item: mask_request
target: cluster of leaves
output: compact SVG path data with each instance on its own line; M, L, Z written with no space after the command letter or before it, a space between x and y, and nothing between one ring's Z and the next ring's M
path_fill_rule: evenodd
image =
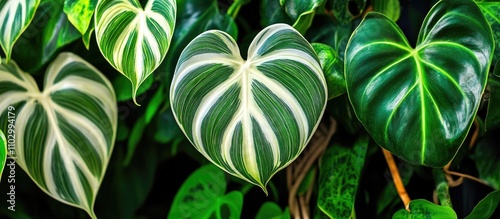
M497 216L500 199L500 151L495 144L495 136L500 130L500 48L500 22L500 1L449 0L422 2L389 0L6 0L0 2L1 61L0 66L0 130L0 165L4 164L8 153L20 168L15 171L15 211L10 211L5 201L0 206L0 216L14 218L254 218L260 219L297 217L289 200L288 175L283 170L303 153L320 123L333 117L337 130L320 159L307 172L296 194L311 192L308 216L318 218L484 218ZM398 169L413 201L407 207L400 201L383 157L381 146L399 157ZM12 184L5 179L12 171L1 178L0 191L10 191Z

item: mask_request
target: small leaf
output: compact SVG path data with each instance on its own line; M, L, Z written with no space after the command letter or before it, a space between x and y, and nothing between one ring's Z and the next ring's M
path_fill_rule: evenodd
M379 12L383 13L385 15L395 22L399 19L400 15L400 10L401 12L399 0L374 0L373 3L373 10Z
M255 219L284 219L285 217L284 213L279 205L274 202L268 201L267 201L260 207L256 215Z
M311 25L313 19L315 15L315 11L319 6L323 4L325 0L310 0L306 1L300 0L283 0L282 6L284 6L285 11L292 20L294 22L293 27L301 33L304 34Z
M132 97L135 103L138 105L136 100L137 92L140 86L146 79L160 64L166 56L174 30L176 14L176 0L149 0L144 9L137 0L102 0L98 2L95 11L95 29L97 44L102 54L111 65L131 81L132 85Z
M83 35L87 32L89 26L98 0L65 0L64 5L64 11L68 18L68 19L79 32Z
M127 148L127 152L125 157L123 163L124 166L128 166L135 152L136 148L143 136L144 132L144 130L146 127L144 116L141 116L135 123L128 139Z
M151 119L155 116L158 111L160 107L164 102L164 94L165 92L163 84L162 84L157 90L151 99L146 109L145 118L145 123L148 124L150 123Z
M317 205L322 212L332 218L350 218L350 217L354 210L355 198L357 193L359 182L364 164L366 152L368 147L369 139L366 135L357 140L352 149L335 144L327 150L321 158L320 164L319 192Z
M472 211L465 219L480 219L491 218L491 217L497 209L500 203L500 191L495 191L490 193L477 204Z
M41 0L4 0L0 2L0 32L2 35L0 38L0 44L6 56L6 60L7 64L10 61L12 49L17 40L26 29L29 25L34 17L36 11Z
M317 43L313 43L312 45L320 61L322 68L326 81L328 88L328 99L331 99L346 93L346 87L345 82L343 61L340 58L335 50L331 47L325 44Z
M248 50L248 59L244 60L234 39L226 33L218 30L207 31L195 38L184 50L179 59L170 90L171 107L177 122L194 147L209 160L227 172L260 187L266 192L266 184L274 174L295 160L305 147L318 125L326 106L327 92L326 83L318 60L311 46L295 29L285 24L275 24L264 29L255 38Z
M225 194L227 184L224 172L212 164L208 164L199 168L189 176L178 190L171 207L167 218L173 219L188 218L199 218L203 216L210 216L206 213L211 212L211 210L216 204L217 199Z
M103 74L81 58L71 53L61 53L47 68L44 80L44 90L40 92L36 83L32 76L19 69L15 62L0 65L0 116L0 129L4 130L8 127L9 117L4 113L11 105L15 110L15 152L16 162L44 192L62 203L80 208L86 211L92 218L96 217L93 210L95 200L114 146L117 126L117 107L114 91L111 84Z
M379 145L412 164L434 167L443 167L453 158L465 139L478 109L485 86L494 47L493 38L488 23L475 3L469 0L449 0L439 2L431 9L423 23L418 39L416 48L412 48L400 28L389 18L377 12L369 12L353 34L346 49L345 64L345 72L348 95L358 118ZM375 27L378 31L373 31Z
M3 173L4 168L6 163L7 155L7 150L8 142L2 130L0 130L0 180L1 180ZM12 130L14 129L9 129ZM15 135L10 135L13 136Z
M426 200L421 199L417 199L410 202L409 206L410 212L405 209L402 209L398 211L393 215L393 219L430 219L441 218L452 219L457 218L455 211L451 207L445 206L440 206Z

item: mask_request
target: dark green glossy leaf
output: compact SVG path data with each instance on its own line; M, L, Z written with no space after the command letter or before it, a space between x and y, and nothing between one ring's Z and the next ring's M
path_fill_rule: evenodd
M260 0L260 9L259 7L261 21L260 19L260 25L263 27L278 23L286 23L291 25L294 23L285 10L285 8L281 5L279 0Z
M490 24L493 31L494 38L496 43L496 47L493 60L495 62L500 59L500 1L496 0L476 0L477 4Z
M321 158L320 165L319 190L317 205L322 212L332 218L350 218L350 217L354 210L355 198L357 193L359 182L364 164L366 152L368 147L369 139L367 135L357 140L352 149L335 144L327 150Z
M312 45L320 61L325 78L327 83L328 89L328 99L331 99L341 95L346 92L343 61L340 58L335 50L331 47L325 44L317 43L313 43Z
M488 91L489 93L487 114L485 120L485 129L488 130L500 127L500 60L498 60L495 65L495 68L493 72L489 74L488 85Z
M67 17L65 13L63 13L63 6L58 3L54 1L48 1L52 5L47 5L43 1L38 10L42 13L48 13L52 14L49 21L44 27L42 42L43 47L42 48L42 63L45 63L51 60L51 59L55 54L57 50L81 37L81 35L70 22ZM38 19L44 19L42 18L36 17L33 22L38 22Z
M238 34L238 28L232 18L227 14L221 13L218 7L217 0L177 0L177 10L178 12L176 22L176 26L169 51L165 60L167 75L165 76L167 80L170 80L182 50L186 47L189 42L204 31L212 29L222 30L230 35L234 38L237 38Z
M346 25L341 25L335 22L329 17L326 15L316 15L312 28L307 32L305 36L310 42L314 42L321 43L331 46L337 53L340 60L344 61L344 55L346 46L351 35L356 26L354 22L352 22Z
M300 0L281 0L285 11L294 23L293 27L301 33L304 34L310 26L315 15L315 11L320 5L324 3L325 0L306 0L308 1Z
M498 146L498 138L499 128L494 130L490 130L487 135L480 140L475 147L474 152L471 157L475 162L480 178L486 181L486 182L497 190L500 190L500 176L499 172L500 168L500 149Z
M495 191L490 193L476 205L472 211L465 219L481 219L490 218L496 210L497 210L500 203L500 191Z
M349 97L357 116L378 144L410 163L435 167L443 167L454 157L468 133L481 101L481 96L484 90L494 45L493 38L488 23L475 3L468 0L448 0L438 2L428 14L423 23L415 49L411 47L401 30L394 22L382 14L375 12L369 12L353 34L346 49L346 59L345 72Z
M280 206L274 202L269 201L262 204L255 217L255 219L285 219L290 218L289 214L287 209L286 208L284 213ZM288 212L288 216L287 218L287 214Z
M133 98L132 93L131 81L121 75L117 75L112 82L114 88L116 92L117 100L118 101L127 101L132 99ZM146 92L151 87L154 82L154 78L152 74L150 76L146 78L137 91L137 96L138 96Z
M400 10L400 5L399 0L374 0L373 3L373 10L384 14L392 20L396 22L399 18L401 9Z
M168 216L170 219L193 218L207 218L214 207L218 207L216 202L219 198L224 196L227 184L224 172L214 165L209 164L199 168L189 176L178 190L171 207Z
M83 36L87 31L93 16L94 10L98 0L64 0L64 11L68 18L68 19L73 25Z
M362 14L365 8L366 4L366 0L333 0L332 8L332 12L334 17L339 23L344 25L349 23L354 19Z
M410 211L409 213L406 209L402 209L398 211L393 215L393 219L437 219L435 218L452 219L457 218L455 211L451 207L445 206L440 206L426 200L421 199L417 199L410 202L409 207Z

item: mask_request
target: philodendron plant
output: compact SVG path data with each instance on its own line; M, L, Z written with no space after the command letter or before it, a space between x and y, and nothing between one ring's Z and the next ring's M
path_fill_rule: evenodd
M382 0L89 0L0 0L0 165L9 162L0 185L8 195L7 207L0 209L0 218L98 218L307 218L485 218L493 216L500 202L500 156L495 137L500 131L500 48L500 1L446 0L426 2L419 21L401 11L416 8L412 1ZM475 180L487 193L465 200L472 192L454 190L465 178ZM420 30L412 29L414 23L422 24ZM458 205L466 201L473 209ZM405 185L414 185L406 192Z

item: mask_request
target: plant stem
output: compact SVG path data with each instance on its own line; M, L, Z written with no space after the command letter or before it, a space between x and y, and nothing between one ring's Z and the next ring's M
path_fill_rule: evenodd
M411 200L405 188L400 176L399 171L396 165L392 153L387 150L382 148L385 158L391 173L395 186L400 197L404 204L405 208L409 211L409 204Z
M291 164L287 169L287 184L289 191L289 200L288 200L290 212L294 218L309 218L309 203L312 191L312 187L303 195L301 197L297 197L297 191L307 173L315 162L323 153L326 149L331 138L336 131L336 121L332 118L330 118L330 123L329 128L322 122L315 133L313 138L309 144L308 149L302 153L301 157Z

